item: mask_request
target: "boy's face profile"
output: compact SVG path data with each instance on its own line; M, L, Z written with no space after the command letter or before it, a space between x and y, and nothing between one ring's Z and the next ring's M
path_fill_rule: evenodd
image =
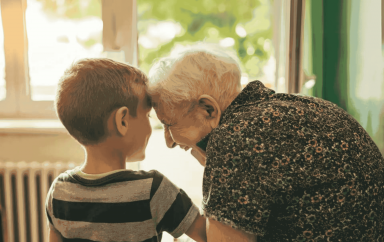
M149 119L149 114L152 107L145 104L143 100L140 100L137 109L137 113L136 117L132 117L129 113L128 109L125 107L119 108L115 114L115 126L117 129L118 136L120 137L121 144L119 145L124 152L125 157L127 162L142 161L145 157L145 151L147 144L152 132L152 130Z
M150 110L153 108L149 107L145 107L144 105L140 105L137 109L137 116L134 118L129 115L128 134L127 139L128 139L127 143L128 152L126 161L141 161L145 159L145 151L150 137L152 133L152 129L150 124L149 117Z

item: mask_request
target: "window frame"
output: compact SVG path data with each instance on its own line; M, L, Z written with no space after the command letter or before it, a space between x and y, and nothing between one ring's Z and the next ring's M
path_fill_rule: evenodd
M289 25L290 23L289 32L290 33L289 40L289 44L288 67L288 79L287 93L300 93L302 88L304 76L303 67L303 50L304 28L305 6L305 0L290 0L290 18Z
M305 12L305 0L274 0L273 8L274 22L274 32L273 41L275 52L276 65L275 78L275 92L292 93L300 93L304 78L304 74L302 65L303 59L304 22ZM284 91L278 81L280 77L284 77L285 81L284 86ZM280 75L279 71L281 65L284 65L284 75Z
M23 9L25 9L25 0L19 0L13 1L11 0L1 0L1 12L4 35L4 45L5 71L6 94L6 98L0 102L0 117L5 117L7 118L17 116L19 115L19 108L20 104L18 101L23 92L17 90L25 90L26 85L23 85L26 75L25 71L18 71L18 66L22 69L27 70L25 67L25 56L26 51L24 50L25 46L25 34L23 33L24 21ZM17 39L20 41L12 41Z

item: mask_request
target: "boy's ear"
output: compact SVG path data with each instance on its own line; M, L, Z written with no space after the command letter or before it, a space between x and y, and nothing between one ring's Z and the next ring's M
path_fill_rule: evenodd
M128 129L128 121L129 111L127 107L122 107L118 109L115 114L114 120L117 130L116 130L119 135L123 136L127 133Z

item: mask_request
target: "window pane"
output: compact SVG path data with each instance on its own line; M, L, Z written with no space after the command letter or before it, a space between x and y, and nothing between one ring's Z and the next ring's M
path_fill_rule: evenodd
M101 1L97 0L81 1L62 1L40 0L27 0L26 20L29 48L29 63L31 92L32 100L36 101L45 100L53 100L55 93L57 83L64 72L75 60L88 57L105 57L105 53L102 53L103 49L102 42L102 32L103 24L101 18Z
M4 35L2 22L1 11L0 12L0 101L5 99L6 97L6 87L5 78L5 63L4 44Z
M225 1L207 0L194 2L166 0L161 1L153 0L139 0L138 4L138 22L139 40L140 68L147 72L152 64L154 59L165 56L177 45L191 44L198 41L203 41L211 43L217 43L222 46L233 51L237 54L243 74L242 83L245 84L249 81L259 79L271 87L274 80L275 59L273 55L272 36L272 0L243 0L240 5L237 1Z

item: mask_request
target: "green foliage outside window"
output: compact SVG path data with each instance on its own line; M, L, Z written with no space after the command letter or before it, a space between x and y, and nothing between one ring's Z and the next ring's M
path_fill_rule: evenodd
M243 72L247 73L251 78L256 78L262 75L262 68L271 55L272 49L270 40L272 36L271 0L229 0L225 1L219 0L192 0L188 1L172 0L137 0L138 14L138 30L140 36L146 33L149 26L160 21L171 21L180 25L182 29L174 38L153 48L145 48L139 44L139 61L140 67L147 73L154 60L168 54L176 44L191 44L197 41L203 41L216 43L225 38L232 38L234 41L234 45L230 47L237 53L240 63ZM37 0L42 3L46 12L60 18L79 19L90 16L94 16L101 17L101 0ZM96 39L90 39L81 43L87 48L100 41L101 37ZM246 31L246 35L239 36L236 32L236 27L240 27Z

